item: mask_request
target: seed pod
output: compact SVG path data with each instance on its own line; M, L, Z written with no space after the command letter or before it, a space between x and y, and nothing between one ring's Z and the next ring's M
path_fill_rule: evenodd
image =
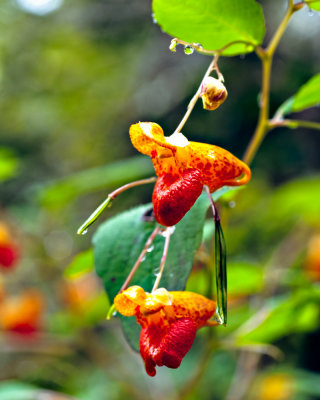
M210 76L203 81L201 88L201 93L200 95L202 99L203 103L203 108L209 110L214 110L218 108L226 99L228 94L226 89L223 83L219 80Z

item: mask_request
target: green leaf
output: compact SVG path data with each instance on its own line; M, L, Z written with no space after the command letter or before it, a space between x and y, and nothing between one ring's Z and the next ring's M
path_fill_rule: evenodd
M104 166L90 169L76 173L70 176L53 182L47 185L39 187L35 189L37 198L40 203L48 207L58 207L70 202L76 197L103 189L108 188L114 188L135 180L154 174L153 166L149 158L142 156L138 156L130 159L111 163Z
M0 182L3 181L7 180L13 177L18 174L19 161L18 159L11 150L3 147L0 147Z
M295 95L291 97L282 104L279 108L277 112L282 115L286 115L292 112L297 112L302 111L308 108L316 106L320 103L320 74L317 74L304 84Z
M143 248L147 239L155 227L156 222L146 222L143 217L144 213L151 209L151 204L140 206L118 215L102 224L93 238L96 271L102 280L111 302L116 296ZM195 252L200 245L205 216L209 203L207 197L202 195L183 219L176 226L171 238L165 269L159 286L172 290L183 290L192 267ZM150 292L152 288L163 251L164 237L158 235L155 239L151 251L147 253L146 258L141 264L131 283L133 285L137 284ZM127 325L129 319L125 318ZM136 324L134 318L132 323Z
M309 8L314 10L316 11L320 11L320 0L305 0L305 2L309 7Z
M320 73L310 79L307 83L303 85L294 97L294 103L293 101L292 111L295 112L304 110L304 109L318 105L320 102Z
M231 43L237 41L243 41L247 43L233 44L221 54L228 55L234 55L251 52L258 45L262 43L265 32L264 18L261 6L255 0L244 0L240 1L228 0L159 0L153 0L153 8L154 16L157 22L165 32L172 36L189 43L200 43L205 50L218 50Z
M315 288L294 293L289 297L274 299L236 331L235 337L239 343L270 343L281 338L294 333L311 331L317 328L320 314L320 290Z
M251 264L245 263L228 263L228 293L232 295L237 296L245 295L255 293L260 291L263 287L264 271L263 269Z
M93 270L94 266L94 260L92 248L87 250L82 252L76 255L72 261L66 268L64 272L65 277L69 279L77 278L78 277Z

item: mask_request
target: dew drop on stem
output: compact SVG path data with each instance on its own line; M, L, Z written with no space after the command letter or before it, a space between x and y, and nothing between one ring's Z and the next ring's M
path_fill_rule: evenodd
M86 235L88 231L88 229L86 229L82 231L81 234L82 235Z
M154 245L150 245L147 250L148 253L151 253L154 249Z
M188 45L187 44L184 48L184 52L186 55L190 55L194 53L194 48L192 46Z

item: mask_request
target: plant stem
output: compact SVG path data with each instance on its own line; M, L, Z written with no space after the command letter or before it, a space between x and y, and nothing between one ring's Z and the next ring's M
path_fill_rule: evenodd
M289 0L288 9L279 26L266 49L259 47L255 50L262 63L262 86L260 104L259 103L260 109L258 121L256 129L252 138L244 155L243 160L245 163L250 164L257 152L265 136L271 128L268 122L269 114L270 86L270 81L272 64L274 53L283 35L292 14L302 8L301 4L294 5L293 0Z
M108 196L99 206L87 219L80 227L77 231L77 234L81 235L86 233L87 229L95 222L104 211L107 207L111 206L112 201L121 193L133 187L155 182L157 178L155 176L150 178L144 179L132 182L128 184L122 186L111 193Z
M218 77L220 73L217 66L218 55L215 55L208 68L203 78L197 91L193 97L188 105L187 110L187 111L181 121L177 127L175 131L175 133L180 132L188 119L200 95L201 91L202 83L210 74L214 69L217 70L218 75Z
M162 276L166 261L169 247L170 239L170 238L172 234L172 227L170 227L166 229L166 236L164 246L164 248L160 263L159 272L157 275L157 277L153 287L152 292L154 292L158 287Z
M300 127L314 129L316 130L320 130L320 123L311 121L297 120L289 119L275 120L273 119L269 121L269 123L270 129L278 127L287 127L293 129L299 128Z
M128 287L133 277L141 263L146 254L149 247L150 247L154 240L160 229L160 225L157 225L147 240L144 247L137 260L130 272L124 283L119 291L119 293L120 293Z

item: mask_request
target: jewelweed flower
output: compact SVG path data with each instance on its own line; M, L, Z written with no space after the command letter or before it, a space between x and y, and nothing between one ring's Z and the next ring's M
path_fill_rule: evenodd
M156 366L166 366L170 368L178 368L183 358L189 351L194 341L197 330L206 325L217 325L216 321L209 321L216 309L216 303L198 294L185 291L177 291L169 292L163 288L157 289L152 293L148 293L138 286L132 286L116 296L114 300L114 305L118 312L125 316L136 316L137 322L142 328L140 336L140 353L145 365L146 372L151 376L156 376Z
M18 252L7 227L5 224L0 222L0 266L3 268L9 269L14 266L18 258Z
M165 226L171 226L179 222L190 209L200 195L204 185L208 186L211 193L224 186L239 186L248 182L251 176L251 172L248 166L229 152L217 146L195 142L191 142L181 133L175 133L168 137L165 137L162 129L158 124L150 122L140 122L131 126L129 132L132 144L138 151L151 157L158 178L154 190L152 199L156 221Z
M43 313L44 305L44 300L42 294L35 290L28 290L19 295L5 298L0 304L0 326L4 331L8 331L26 335L32 334L39 330L40 320Z

